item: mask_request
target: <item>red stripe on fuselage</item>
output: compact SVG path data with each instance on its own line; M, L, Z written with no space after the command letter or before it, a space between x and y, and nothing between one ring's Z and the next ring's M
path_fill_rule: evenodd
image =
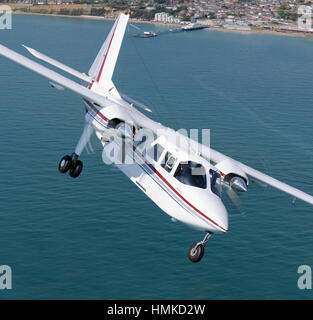
M88 89L92 89L91 88L95 81L93 79L92 82L89 84Z
M104 121L108 122L110 120L104 116L92 103L85 99L84 100L93 110L94 111L98 114L95 115L99 115Z
M222 227L217 223L208 217L194 206L187 200L170 184L155 167L151 164L144 160L145 162L149 167L165 184L177 195L188 205L194 210L202 216L208 220L213 224L225 232L229 231L228 230ZM134 151L140 156L144 159L144 158L140 152L134 147L133 146Z
M149 167L166 185L177 195L188 205L194 210L213 224L225 232L229 231L228 230L222 227L217 223L203 213L194 206L179 193L162 175L153 165L146 161L142 154L137 150L135 146L133 146L133 150L140 156ZM88 100L84 99L84 100L93 110L97 112L97 116L98 114L103 120L108 121L110 120L107 118L91 103Z

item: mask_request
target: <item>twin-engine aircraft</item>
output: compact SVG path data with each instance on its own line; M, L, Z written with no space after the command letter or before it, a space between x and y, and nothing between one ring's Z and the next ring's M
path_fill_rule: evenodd
M41 75L49 80L51 86L59 90L69 89L82 97L86 113L84 129L73 154L64 156L61 160L58 168L61 173L69 172L70 177L77 178L83 169L83 164L79 158L94 132L104 148L103 156L104 162L111 160L122 171L155 203L174 220L177 220L206 233L204 239L192 245L187 253L192 262L199 262L203 256L205 246L212 234L224 233L228 231L228 213L221 199L221 189L226 189L235 193L246 192L249 184L249 177L271 186L313 205L313 197L208 147L152 120L138 109L152 112L147 106L119 92L111 81L129 17L128 15L120 14L112 28L87 74L75 70L31 48L25 46L31 55L79 79L81 84L71 80L1 45L0 50L1 55Z

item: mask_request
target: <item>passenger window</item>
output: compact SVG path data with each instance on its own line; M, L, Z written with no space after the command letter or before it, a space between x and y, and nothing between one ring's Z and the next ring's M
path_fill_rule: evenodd
M160 158L161 154L162 154L164 149L161 145L157 144L154 145L154 146L149 149L147 153L148 153L149 157L155 161L155 163L156 161L157 163Z
M171 171L175 164L177 159L169 152L166 152L166 153L163 160L162 161L161 165L167 172L171 172Z

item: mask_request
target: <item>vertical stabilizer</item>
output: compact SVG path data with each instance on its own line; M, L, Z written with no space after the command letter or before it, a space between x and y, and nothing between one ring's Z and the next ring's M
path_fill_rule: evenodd
M130 15L120 14L101 48L98 54L89 71L89 76L93 78L95 82L98 82L102 87L106 88L113 83L111 81L118 56L126 28L129 17Z

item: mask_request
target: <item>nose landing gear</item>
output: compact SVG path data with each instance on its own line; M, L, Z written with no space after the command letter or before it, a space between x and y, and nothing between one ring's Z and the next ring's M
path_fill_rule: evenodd
M67 155L65 156L60 160L58 168L60 173L65 173L69 171L70 176L73 178L77 178L80 174L83 168L83 165L82 161L78 160L78 155L75 153L73 153L72 156Z
M212 235L211 231L210 233L209 231L205 236L203 240L199 242L192 245L189 250L188 255L189 259L193 262L195 263L200 261L202 258L204 254L204 252L205 246L208 241Z

